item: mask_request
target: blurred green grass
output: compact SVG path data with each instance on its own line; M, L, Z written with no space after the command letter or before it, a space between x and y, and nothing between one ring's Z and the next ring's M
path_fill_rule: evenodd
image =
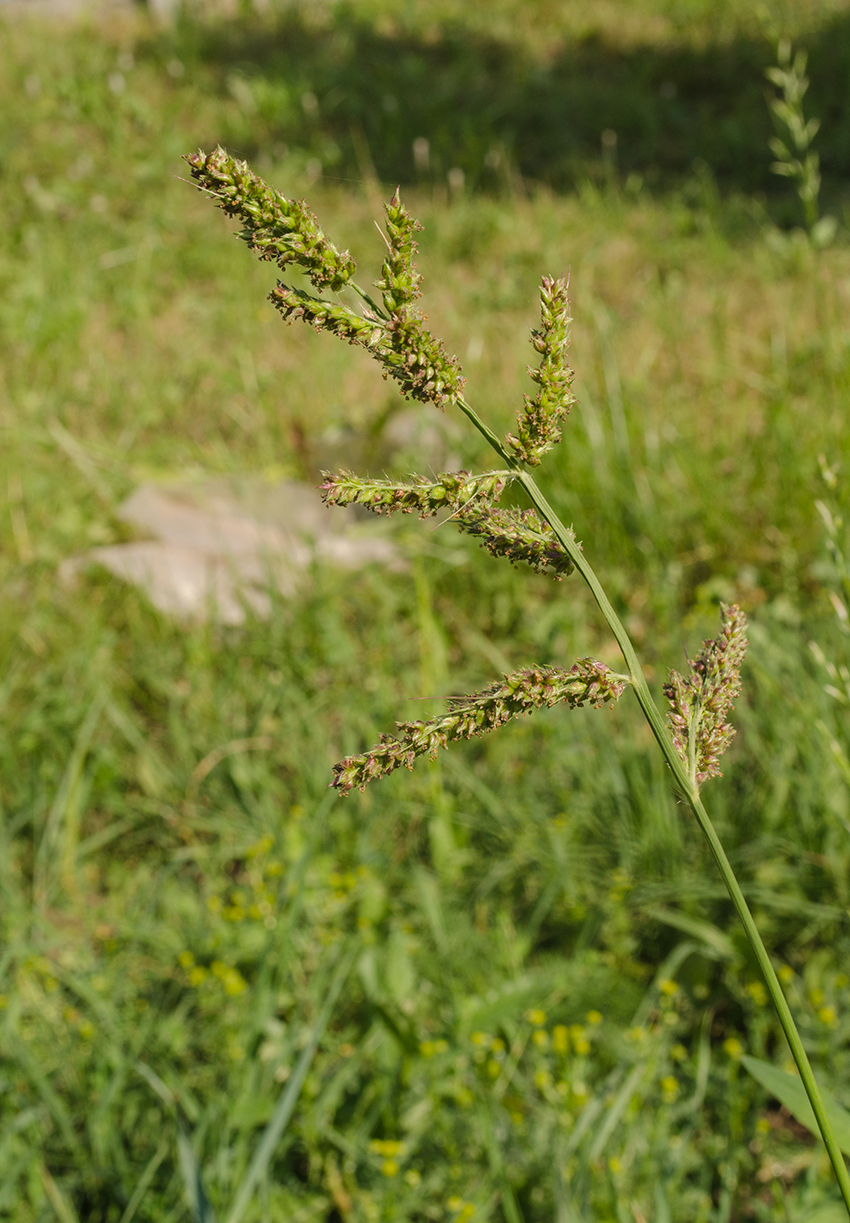
M737 1053L785 1059L745 945L695 832L682 817L633 709L541 716L343 803L327 795L330 763L436 697L477 685L506 667L610 651L584 591L490 564L470 542L405 525L412 570L343 576L318 567L304 595L237 629L175 624L102 573L59 583L57 563L89 546L126 537L114 509L140 479L209 474L313 479L334 438L381 428L399 405L364 357L280 324L264 299L273 277L229 237L226 222L182 181L181 153L222 138L288 194L307 195L331 235L377 273L380 182L403 182L410 208L426 222L420 253L431 323L465 363L471 400L495 427L507 428L520 402L540 274L572 271L578 406L544 482L608 585L657 682L715 626L717 598L740 600L753 618L752 647L726 776L706 792L769 944L783 964L807 1044L840 1100L847 1097L848 803L846 713L827 692L808 640L846 666L847 645L826 594L841 583L814 500L848 501L821 482L818 454L838 463L847 455L849 249L770 251L764 227L794 218L794 201L768 185L762 70L770 51L751 15L731 5L481 7L446 3L405 10L386 4L157 28L136 17L46 37L38 23L0 24L0 173L4 185L0 245L2 573L0 789L0 1083L0 1215L11 1220L187 1220L178 1153L179 1116L220 1219L224 1218L320 1008L342 945L354 941L358 959L247 1220L808 1220L829 1203L829 1174L819 1154L738 1070ZM812 101L827 169L839 165L843 9L797 9L795 33L811 46ZM618 164L601 164L600 130L619 130ZM429 138L431 167L417 179L411 141ZM684 109L678 147L664 132L669 101ZM458 435L461 461L482 461L475 438ZM702 71L708 109L688 109Z

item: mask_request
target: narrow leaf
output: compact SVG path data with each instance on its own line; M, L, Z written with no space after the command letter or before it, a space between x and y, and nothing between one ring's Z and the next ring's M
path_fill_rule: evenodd
M766 1090L783 1104L799 1122L818 1138L822 1137L803 1083L799 1078L761 1060L745 1055L741 1060L746 1069ZM835 1134L836 1141L845 1155L850 1155L850 1113L840 1105L828 1092L821 1088L821 1093L828 1118Z
M265 1174L293 1112L305 1080L340 993L354 961L354 949L350 949L342 958L326 995L322 1009L316 1020L308 1041L278 1103L237 1192L226 1223L240 1223L251 1202L254 1192Z

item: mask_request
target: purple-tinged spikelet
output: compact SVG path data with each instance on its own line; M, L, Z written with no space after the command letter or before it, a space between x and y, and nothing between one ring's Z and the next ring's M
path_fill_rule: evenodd
M740 690L740 672L747 646L746 616L738 606L721 604L722 631L718 638L706 640L695 660L689 660L690 673L687 679L673 669L663 691L671 706L668 714L674 745L695 783L699 785L711 776L722 776L717 762L734 738L735 730L725 719Z
M325 472L321 490L325 503L333 505L359 504L378 514L395 512L416 513L423 519L446 509L451 510L451 521L458 530L473 535L491 555L504 557L513 563L527 562L536 572L549 572L558 580L573 571L573 563L549 525L538 517L534 510L503 509L494 505L512 472L492 472L477 476L463 471L458 473L446 473L431 481L417 476L407 483L366 479L345 471L334 475Z
M476 514L474 508L468 513L458 516L462 529L478 538L482 547L494 556L503 556L513 564L526 562L537 572L549 572L557 581L573 572L574 566L569 555L558 540L549 524L542 520L533 509L524 510L499 508L486 509Z
M427 755L434 759L439 749L447 747L450 742L466 739L494 730L516 716L565 702L572 709L588 703L596 708L618 699L629 682L628 677L614 673L606 665L591 658L582 658L570 668L534 667L519 670L473 694L450 699L448 713L428 721L410 721L397 724L401 737L382 735L378 744L365 753L345 758L334 767L332 785L344 796L354 787L363 791L369 782L387 775L402 766L411 769L418 756Z

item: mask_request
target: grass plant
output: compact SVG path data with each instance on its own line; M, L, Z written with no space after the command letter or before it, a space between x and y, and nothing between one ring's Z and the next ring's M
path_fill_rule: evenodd
M566 362L571 319L567 280L544 276L540 291L540 329L531 332L540 363L527 371L538 389L534 397L525 395L514 432L501 441L467 402L459 364L425 326L425 316L413 304L421 295L414 234L420 227L395 194L385 207L387 255L377 282L381 305L353 279L357 264L323 235L309 209L274 192L243 163L218 148L211 154L195 153L186 158L198 187L243 226L238 235L261 260L302 269L318 296L279 281L269 298L289 324L298 319L367 350L408 399L461 411L489 444L505 468L476 475L463 471L430 478L418 474L402 484L327 472L322 487L327 505L359 505L376 513L413 512L423 519L447 510L447 522L478 538L489 553L561 578L577 570L587 585L621 651L628 671L619 675L594 658L583 658L568 668L524 668L469 696L451 698L449 713L431 720L398 723L399 738L384 734L377 745L335 766L333 785L343 796L427 755L433 760L450 741L488 733L520 714L566 702L569 707L613 705L630 686L673 776L674 785L704 834L742 924L789 1045L850 1216L850 1180L835 1130L777 975L732 866L699 794L703 782L721 774L717 763L736 733L725 719L741 689L740 674L746 650L746 617L739 607L721 604L722 631L690 662L687 679L673 670L663 692L669 704L667 727L652 696L632 642L572 530L563 525L531 472L561 439L563 424L574 401L570 388L575 375ZM533 509L503 509L497 504L506 486L519 488ZM351 290L366 304L362 314L320 292ZM816 171L806 162L804 189ZM816 209L816 192L813 188L803 196Z
M274 309L260 306L269 272L222 239L220 220L178 180L181 152L220 134L288 196L307 195L344 249L373 222L380 197L363 152L423 221L429 314L460 359L497 435L513 432L541 272L572 266L574 385L568 439L547 456L552 504L563 523L594 521L593 555L655 691L683 646L715 633L718 600L747 608L750 641L734 741L711 793L712 815L782 981L819 1079L848 1107L849 742L845 709L847 525L848 253L843 241L780 260L764 241L766 223L796 223L782 192L772 191L762 73L774 53L738 6L620 6L559 8L564 55L606 81L618 64L634 128L619 127L615 173L605 182L596 127L577 123L570 175L543 182L561 111L531 109L536 79L559 85L540 24L508 4L486 17L493 52L515 41L526 57L511 111L541 133L524 162L485 163L507 120L478 115L487 142L463 151L463 82L489 80L475 6L440 9L376 7L302 33L296 59L270 64L302 13L156 28L138 17L46 38L40 25L5 17L2 26L0 244L2 572L0 788L0 1216L18 1223L186 1221L193 1168L219 1222L252 1182L244 1221L505 1220L831 1223L843 1212L824 1153L745 1067L745 1056L788 1070L790 1061L755 961L634 702L522 718L342 801L326 788L333 761L359 752L396 718L423 718L421 699L481 690L496 675L584 656L621 668L589 593L492 563L449 525L409 532L404 517L384 524L412 556L410 571L342 575L318 565L303 595L235 628L172 622L98 570L63 585L56 570L66 556L127 537L114 508L140 480L202 474L320 480L319 469L346 465L400 483L416 458L388 439L400 399L365 354L292 327L282 345ZM840 218L842 14L800 5L790 36L808 51L826 202ZM427 116L400 87L393 113L362 82L400 79L426 47L439 88ZM256 1154L286 1111L342 962L356 956L276 1147L260 1165ZM478 433L447 435L460 469L483 470L487 448ZM713 107L691 128L688 81L700 81ZM293 98L292 110L258 105L269 85ZM412 141L430 135L430 169L417 170ZM349 109L366 116L359 160ZM464 190L448 189L451 168L465 168ZM348 92L335 111L330 69Z

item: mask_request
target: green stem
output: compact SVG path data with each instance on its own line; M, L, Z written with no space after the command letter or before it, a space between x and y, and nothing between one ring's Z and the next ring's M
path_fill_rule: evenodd
M650 692L631 640L577 542L558 517L532 477L523 471L519 478L536 509L548 523L590 589L624 656L637 699L675 779L678 788L690 806L708 843L757 960L808 1096L839 1184L847 1211L850 1216L850 1176L830 1123L807 1055L791 1012L758 929L721 842L700 797L698 788L686 769L668 733L661 714ZM505 457L500 443L496 450Z
M386 320L387 316L384 310L374 301L372 297L355 282L349 279L348 285L370 308L378 318Z

